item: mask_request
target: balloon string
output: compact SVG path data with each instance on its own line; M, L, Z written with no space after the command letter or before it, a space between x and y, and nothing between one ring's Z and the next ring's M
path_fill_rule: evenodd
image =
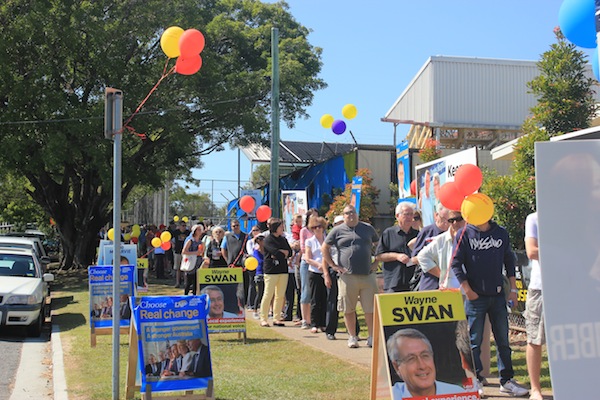
M446 269L446 273L444 279L440 282L444 282L440 285L440 289L445 290L447 287L450 273L450 269L452 264L453 259L454 259L462 240L466 230L466 225L462 230L461 234L455 247L451 258L448 263L448 265Z
M171 59L167 59L163 71L162 75L155 85L149 92L136 109L126 121L123 125L122 131L126 129L139 137L143 140L148 137L144 134L137 133L133 127L129 126L129 124L132 120L139 112L142 108L146 102L162 82L167 77L175 72L175 66L174 66L167 70L169 61Z

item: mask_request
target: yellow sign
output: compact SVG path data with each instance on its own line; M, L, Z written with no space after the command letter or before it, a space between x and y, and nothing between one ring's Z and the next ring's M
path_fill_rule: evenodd
M426 291L418 292L404 292L401 297L394 293L378 295L381 320L382 326L390 326L410 324L421 324L454 321L457 321L466 319L463 304L462 296L457 291Z
M137 268L140 269L148 269L148 259L146 258L137 258Z
M242 268L201 268L198 275L200 285L205 285L243 283L243 272Z

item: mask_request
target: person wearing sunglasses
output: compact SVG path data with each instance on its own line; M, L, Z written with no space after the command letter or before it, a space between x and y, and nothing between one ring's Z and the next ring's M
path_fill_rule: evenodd
M418 253L417 258L420 267L424 273L418 290L428 290L456 288L460 287L459 283L451 269L447 268L452 257L454 239L458 230L464 227L466 223L459 211L449 211L447 222L450 228L445 232L437 236Z
M434 223L426 226L420 231L414 243L412 251L412 256L411 260L416 263L418 263L418 255L421 250L437 236L448 230L449 225L448 221L449 215L449 210L440 203L438 203L436 207L436 211L434 215ZM410 281L410 290L424 290L421 286L421 280L424 273L423 273L421 268L415 268L413 275Z

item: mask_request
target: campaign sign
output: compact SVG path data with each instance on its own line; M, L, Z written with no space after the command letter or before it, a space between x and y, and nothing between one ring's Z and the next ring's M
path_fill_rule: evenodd
M154 296L131 298L134 309L135 327L138 334L138 363L141 376L141 392L144 393L148 384L152 392L205 389L212 379L211 359L206 318L208 314L208 296Z
M88 268L90 299L90 326L96 328L112 328L113 308L113 266L89 266ZM129 302L129 297L135 295L134 286L134 273L135 267L132 265L122 265L120 276L120 327L127 327L130 325L131 313L131 308Z
M421 164L416 167L417 199L417 205L422 214L422 219L424 226L434 223L434 215L437 207L440 202L439 197L439 190L445 183L454 181L454 175L457 169L464 164L472 164L477 165L477 148L474 147L437 159L427 163Z
M246 332L244 309L243 304L243 293L237 293L241 287L243 292L243 272L242 268L202 268L198 270L198 280L201 294L207 294L210 299L210 306L208 318L208 328L210 333L231 332Z
M374 322L374 345L371 379L371 399L475 399L479 399L476 383L476 378L462 296L460 291L430 291L381 294L376 295Z
M358 216L360 214L360 208L362 189L363 177L359 176L354 176L352 182L351 193L351 197L350 204L355 207Z
M136 284L137 292L148 292L148 278L149 260L146 258L137 258L136 279Z

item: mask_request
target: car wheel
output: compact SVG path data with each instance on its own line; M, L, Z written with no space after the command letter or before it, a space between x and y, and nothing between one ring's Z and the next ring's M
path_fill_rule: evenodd
M44 321L45 319L45 307L42 307L39 314L37 319L30 325L27 328L27 330L28 336L33 337L38 337L41 335Z

